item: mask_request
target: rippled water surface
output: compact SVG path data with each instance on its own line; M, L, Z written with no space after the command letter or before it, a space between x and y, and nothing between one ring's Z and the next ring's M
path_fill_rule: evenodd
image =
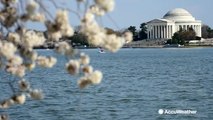
M7 110L0 110L0 112L7 112L10 116L10 120L89 120L87 119L96 120L169 120L213 120L213 48L198 48L188 49L182 48L184 49L121 49L117 54L110 53L100 54L96 49L82 50L91 56L92 59L91 64L97 69L102 70L104 77L103 82L97 86L91 86L81 91L77 86L77 82L78 76L69 76L63 68L66 60L62 56L56 55L51 51L37 50L44 55L53 55L57 56L59 60L57 65L52 69L42 69L38 68L31 73L27 74L26 78L32 82L34 88L42 88L45 93L45 99L38 101L34 101L28 100L25 105L19 106L14 106ZM165 109L174 110L178 109L183 110L188 109L197 111L197 113L192 115L162 115L158 114L158 109ZM4 96L6 86L1 86L0 94Z

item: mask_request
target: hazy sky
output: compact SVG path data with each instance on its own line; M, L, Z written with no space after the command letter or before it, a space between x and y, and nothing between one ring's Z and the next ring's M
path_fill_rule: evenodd
M109 14L113 20L110 20L110 17L103 17L101 21L102 24L106 27L108 27L116 29L121 29L126 28L132 25L137 27L138 29L140 25L140 24L144 22L147 22L153 19L158 18L162 18L168 11L173 9L176 8L183 8L190 12L197 20L201 20L202 22L203 23L209 25L212 29L213 27L213 0L115 0L116 4L115 10ZM76 10L76 5L75 0L65 0L66 3L64 5L75 10ZM75 15L71 14L70 18L70 22L72 26L76 26L79 24L79 20ZM43 28L39 25L29 25L34 27L36 27L40 29ZM113 23L114 20L116 22L119 27L117 28ZM51 9L53 8L49 7L50 5L47 4L47 9Z

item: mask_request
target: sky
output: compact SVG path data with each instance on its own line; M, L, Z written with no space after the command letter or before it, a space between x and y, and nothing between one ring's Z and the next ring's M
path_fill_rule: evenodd
M213 0L115 0L116 5L114 11L110 12L107 16L104 17L99 20L104 27L107 27L112 28L117 30L129 28L127 27L132 26L136 26L137 29L139 29L140 24L157 18L161 18L169 11L175 8L183 8L190 12L195 19L200 20L201 20L203 24L206 24L213 28ZM79 19L74 14L70 13L70 22L72 26L78 26L79 24ZM66 6L71 9L76 10L76 5L75 0L67 0L62 6ZM47 9L49 9L53 12L54 12L53 8L49 7L51 5L47 4ZM42 27L33 24L29 26L37 27L42 29Z
M110 15L116 22L120 28L127 28L132 25L137 27L139 29L140 24L144 22L147 22L153 19L158 18L162 18L168 11L173 9L176 8L183 8L185 9L192 14L195 18L195 19L200 20L205 24L209 25L212 29L213 27L213 0L116 0L116 5L115 9ZM112 22L111 22L105 18L105 24L109 26L114 28Z

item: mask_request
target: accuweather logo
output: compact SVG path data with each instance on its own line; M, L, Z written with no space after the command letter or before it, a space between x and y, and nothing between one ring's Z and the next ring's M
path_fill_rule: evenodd
M164 110L163 109L159 109L158 112L159 114L163 114L164 112Z
M191 114L195 114L198 112L195 110L173 110L163 109L159 109L158 112L160 115L165 114L175 115L178 114L187 114L185 115Z

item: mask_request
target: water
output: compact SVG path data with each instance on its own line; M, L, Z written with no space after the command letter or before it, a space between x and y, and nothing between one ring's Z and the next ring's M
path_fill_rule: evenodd
M182 49L123 49L115 54L111 53L99 54L97 49L83 50L83 51L90 55L92 59L91 64L97 69L102 70L104 77L103 82L97 86L91 86L87 89L81 90L76 85L77 76L72 77L67 74L63 67L66 60L60 56L56 55L60 60L54 69L37 69L32 73L28 74L27 77L33 84L35 88L42 88L45 93L45 99L38 101L34 101L28 100L25 105L19 106L14 106L7 110L0 110L0 112L9 112L11 120L85 120L89 119L94 120L169 120L212 120L213 118L213 48L196 48L190 49L184 48ZM175 115L162 115L158 114L158 109L165 109L174 110L178 109L183 110L187 109L192 110L196 110L197 114L185 115L181 114ZM41 54L50 55L55 54L51 51L46 51L40 50ZM5 86L1 85L1 89L0 94L3 95Z

